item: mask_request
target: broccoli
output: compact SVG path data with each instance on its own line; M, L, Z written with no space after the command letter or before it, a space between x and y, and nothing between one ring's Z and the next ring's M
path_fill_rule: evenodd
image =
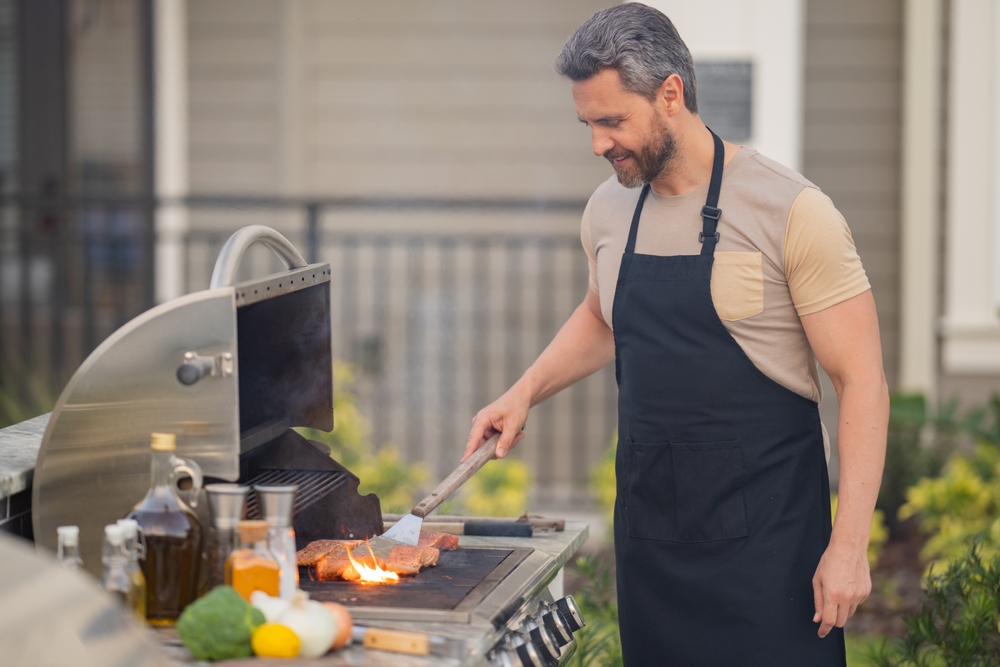
M186 607L179 619L176 626L180 638L196 659L212 661L252 656L251 638L255 629L266 621L263 614L249 604L230 586L217 586L205 596Z

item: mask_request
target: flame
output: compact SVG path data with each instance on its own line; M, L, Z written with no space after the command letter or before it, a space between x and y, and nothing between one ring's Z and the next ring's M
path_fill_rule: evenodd
M367 540L366 545L370 553L374 567L369 566L356 560L352 555L350 547L346 548L347 555L352 565L359 576L361 584L372 583L383 583L399 580L399 575L393 572L382 569L378 564L377 560Z

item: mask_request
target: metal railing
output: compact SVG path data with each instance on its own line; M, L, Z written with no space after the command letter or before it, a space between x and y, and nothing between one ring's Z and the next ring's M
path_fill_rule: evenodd
M190 197L183 202L190 211L243 210L299 211L302 223L297 230L283 230L311 261L328 261L333 269L332 304L335 355L355 367L358 408L371 421L374 444L394 443L410 460L425 461L437 476L449 472L460 454L472 415L512 384L544 347L582 299L587 285L587 264L576 233L385 233L327 228L323 215L334 210L447 211L474 217L483 211L557 213L582 212L583 202L542 200L330 199L307 200L239 197ZM152 272L146 264L156 238L142 222L153 207L167 203L143 199L81 198L42 202L21 199L7 200L0 214L0 358L3 386L23 397L30 396L32 381L59 388L90 351L113 330L151 305ZM566 499L583 495L589 470L603 452L616 425L616 394L612 370L606 369L535 409L529 422L525 446L519 449L534 471L537 498ZM195 229L181 237L186 292L205 288L219 249L233 230ZM37 219L43 210L61 229L32 229L22 223L26 215Z

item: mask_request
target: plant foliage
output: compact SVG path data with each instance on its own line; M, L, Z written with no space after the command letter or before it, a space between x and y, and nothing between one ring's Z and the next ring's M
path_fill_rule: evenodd
M615 575L612 567L595 556L577 558L575 568L586 583L574 595L587 625L574 635L578 648L567 663L567 667L618 667L623 664L618 619L618 610L615 592Z
M507 457L503 459L490 461L466 482L462 489L459 503L461 511L476 516L519 516L527 511L528 492L531 480L529 467L523 461Z
M921 610L905 619L907 630L903 637L891 644L883 642L872 647L869 657L871 663L880 667L994 667L1000 663L1000 556L984 558L977 542L963 555L952 562L942 574L930 573L925 579Z

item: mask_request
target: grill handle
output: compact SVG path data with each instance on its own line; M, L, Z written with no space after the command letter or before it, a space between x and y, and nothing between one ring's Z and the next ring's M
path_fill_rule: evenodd
M210 285L211 289L234 285L238 268L245 253L253 245L258 243L267 247L280 259L287 269L299 268L307 266L305 259L283 235L268 227L261 225L251 225L240 229L231 236L223 247L216 261Z

